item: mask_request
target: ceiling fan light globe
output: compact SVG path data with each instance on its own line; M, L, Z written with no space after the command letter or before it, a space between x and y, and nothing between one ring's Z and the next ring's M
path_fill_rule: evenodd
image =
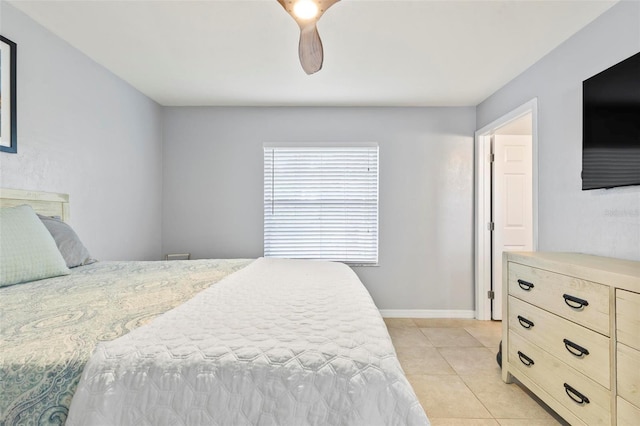
M318 6L314 1L310 0L297 0L293 7L293 12L298 19L306 20L310 20L314 18L318 15L319 10Z

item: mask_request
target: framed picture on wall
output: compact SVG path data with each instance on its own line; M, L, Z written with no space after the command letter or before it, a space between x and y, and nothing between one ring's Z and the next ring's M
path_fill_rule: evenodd
M16 74L16 43L0 35L0 151L4 152L13 153L17 153L17 141Z

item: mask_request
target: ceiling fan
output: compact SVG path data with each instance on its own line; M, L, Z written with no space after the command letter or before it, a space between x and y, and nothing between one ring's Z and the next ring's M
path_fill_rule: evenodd
M300 29L299 52L299 56L302 67L305 72L310 75L318 71L322 68L323 60L323 49L321 40L317 29L316 24L325 11L339 0L277 0L299 25Z

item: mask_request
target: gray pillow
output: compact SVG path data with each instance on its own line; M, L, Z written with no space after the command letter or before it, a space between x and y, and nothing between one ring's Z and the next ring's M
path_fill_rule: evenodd
M97 260L91 258L91 255L72 228L66 223L55 217L50 217L38 215L43 224L44 224L54 239L59 250L66 263L67 267L71 268L93 263Z
M57 248L54 240L31 207L26 205L16 207L6 208L0 208L0 287L62 275L70 273L61 254Z

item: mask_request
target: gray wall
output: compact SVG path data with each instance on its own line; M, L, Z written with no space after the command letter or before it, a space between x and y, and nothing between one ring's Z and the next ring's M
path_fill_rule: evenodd
M580 178L582 143L582 81L620 61L640 51L640 2L620 2L477 107L477 127L480 128L534 97L538 99L539 222L539 250L573 251L631 259L640 260L640 186L602 190L582 191Z
M381 309L473 310L473 157L472 132L536 96L539 108L539 248L543 250L571 250L640 260L640 187L581 192L581 81L640 50L640 2L621 2L477 107L455 108L162 108L5 2L0 0L0 28L3 35L18 43L18 154L0 154L0 186L71 193L72 223L95 257L103 259L159 259L162 253L188 251L196 257L254 257L262 255L262 143L267 142L378 142L380 146L380 267L355 268Z
M2 35L17 43L18 154L0 153L0 187L69 193L71 197L71 223L94 257L101 259L159 259L161 242L161 196L162 162L161 107L7 3L0 2L0 26Z
M190 252L196 257L255 257L263 255L263 142L378 142L380 147L380 229L379 266L355 268L380 309L412 309L473 310L473 133L475 129L475 108L180 108L165 108L164 123L165 144L164 149L163 248L164 253Z

